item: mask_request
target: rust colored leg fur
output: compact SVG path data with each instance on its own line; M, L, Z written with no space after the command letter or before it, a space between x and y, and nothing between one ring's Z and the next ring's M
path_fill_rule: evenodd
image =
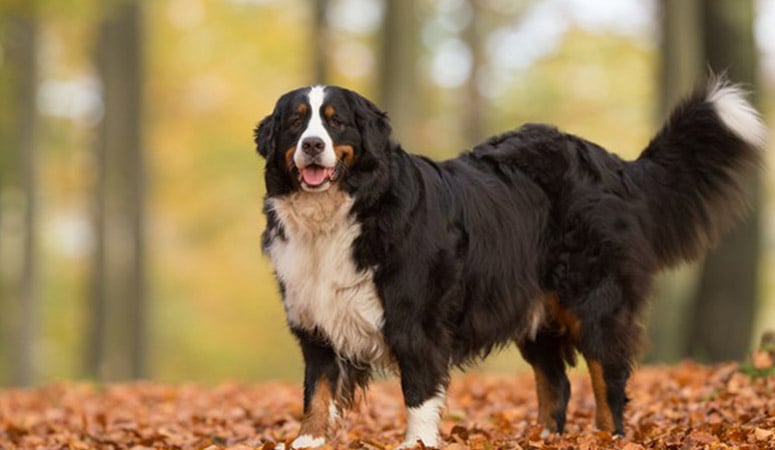
M623 417L624 407L628 400L625 393L626 384L631 371L629 361L605 364L598 360L586 357L596 404L595 422L598 429L618 435L623 435Z
M538 421L543 425L545 434L552 432L562 432L565 424L567 403L570 395L570 384L565 373L565 362L563 358L563 348L565 344L565 338L551 331L541 331L534 340L527 340L519 345L520 350L524 358L533 366L539 407Z
M586 359L596 403L596 425L598 429L618 435L623 435L623 415L625 405L628 401L625 392L626 384L631 372L633 355L636 351L639 329L635 321L636 314L630 306L643 303L632 299L631 292L609 279L607 283L602 284L592 291L596 294L587 298L587 303L597 307L588 311L582 310L580 315L582 326L578 348ZM600 307L608 305L610 309Z
M614 419L612 411L607 399L607 388L602 366L600 362L596 360L587 360L588 368L591 380L596 406L595 422L598 429L612 433L615 431Z
M596 403L596 424L598 429L618 435L623 435L623 414L627 399L625 393L626 384L631 372L633 356L637 350L637 344L640 330L635 320L637 316L637 306L643 304L643 296L648 290L648 281L642 273L633 270L628 277L609 276L603 279L588 291L585 297L579 297L574 309L581 326L576 346L587 362Z
M333 399L329 383L324 375L317 381L314 392L309 401L300 427L299 436L308 436L313 439L325 438L330 417L330 409Z

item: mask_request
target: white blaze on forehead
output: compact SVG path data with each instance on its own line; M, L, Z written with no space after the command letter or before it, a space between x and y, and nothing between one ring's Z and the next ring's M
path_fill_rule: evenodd
M333 146L333 142L328 132L324 126L321 115L321 111L325 98L325 86L312 86L307 94L311 112L310 118L306 128L299 138L296 149L294 153L294 163L300 168L305 166L307 162L302 151L302 144L305 138L312 137L316 137L322 139L325 145L323 152L318 157L317 162L324 167L333 167L336 162L336 157Z

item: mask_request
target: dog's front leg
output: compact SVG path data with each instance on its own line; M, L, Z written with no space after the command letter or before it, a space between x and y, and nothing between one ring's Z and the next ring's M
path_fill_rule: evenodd
M439 424L445 403L446 389L445 385L441 384L434 390L429 392L424 396L425 400L420 401L406 402L407 412L407 428L404 442L398 447L399 449L412 448L416 446L421 442L426 447L440 448L442 444L439 432ZM402 375L402 384L404 384L403 379ZM404 390L406 396L406 390Z
M304 389L304 414L298 436L291 444L291 448L316 448L325 445L329 422L333 420L336 414L335 400L340 376L340 370L334 350L328 345L323 338L300 329L292 330L300 342L305 364Z
M407 428L404 442L398 448L413 448L421 441L424 446L439 448L442 444L439 433L439 424L444 406L448 381L449 358L440 346L426 335L424 330L405 331L393 342L392 349L398 363L401 374L401 383L407 414Z

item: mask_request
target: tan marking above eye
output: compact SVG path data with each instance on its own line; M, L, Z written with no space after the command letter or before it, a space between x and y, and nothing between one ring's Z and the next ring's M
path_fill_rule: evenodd
M336 111L333 105L327 105L324 110L324 114L326 118L330 119L331 118L335 115Z
M308 110L308 105L304 103L301 103L297 105L296 110L299 115L305 115Z

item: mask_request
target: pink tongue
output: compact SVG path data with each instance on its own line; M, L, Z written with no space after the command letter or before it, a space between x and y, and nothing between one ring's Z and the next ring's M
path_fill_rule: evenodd
M303 179L306 184L312 186L316 186L322 184L326 179L328 175L329 169L317 166L309 166L302 169L301 174Z

